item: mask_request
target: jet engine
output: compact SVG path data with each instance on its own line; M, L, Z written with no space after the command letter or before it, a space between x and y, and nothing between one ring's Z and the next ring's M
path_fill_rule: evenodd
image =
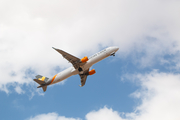
M91 69L93 70L89 71L89 75L92 75L96 73L95 69Z
M84 63L88 61L88 57L86 56L80 60L82 61L80 62Z

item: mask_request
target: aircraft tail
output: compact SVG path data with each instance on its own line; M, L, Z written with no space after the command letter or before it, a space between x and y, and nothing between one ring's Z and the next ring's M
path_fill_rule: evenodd
M38 75L35 77L39 80L44 81L46 82L49 78L39 75Z
M42 87L43 91L45 92L47 88L48 87L43 85L45 85L45 81L37 80L39 79L34 79L34 81L38 83L40 86L36 87L38 88Z
M36 79L33 80L38 83L40 85L45 84L45 81L40 80Z
M49 78L39 75L36 76L36 78L38 78L33 80L38 83L40 86L36 87L38 88L42 87L43 91L45 92L47 88L46 82Z
M47 86L43 86L45 87L42 87L43 91L45 92L47 88Z

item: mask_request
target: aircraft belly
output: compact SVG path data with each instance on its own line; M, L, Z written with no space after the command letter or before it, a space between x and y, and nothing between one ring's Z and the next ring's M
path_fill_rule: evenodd
M54 84L58 82L62 81L73 75L78 74L78 71L76 70L72 67L70 68L69 68L59 73L56 78L54 82L52 83Z
M55 84L56 83L64 80L73 75L79 74L79 72L76 68L75 70L74 67L71 67L67 69L57 74L57 75L53 81L53 77L52 79L49 79L52 81L51 84ZM93 58L88 61L87 62L84 66L82 66L84 70L85 70L89 69L92 65L104 59L109 56L108 54L104 53L102 54L97 56Z
M104 59L109 56L110 55L108 55L105 53L102 54L91 59L86 63L89 64L90 67L94 64Z

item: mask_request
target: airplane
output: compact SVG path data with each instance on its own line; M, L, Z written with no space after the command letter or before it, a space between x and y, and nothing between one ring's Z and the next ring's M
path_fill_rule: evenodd
M39 88L43 87L42 88L45 93L46 90L48 85L51 85L62 81L73 75L75 75L79 74L79 75L81 79L81 83L80 87L84 86L86 82L87 76L92 75L96 73L95 69L89 70L92 65L108 57L109 56L115 56L115 54L119 49L120 48L113 46L115 47L109 47L99 52L88 58L86 55L84 58L80 59L62 50L54 48L53 46L53 50L54 49L58 52L73 65L72 67L68 68L61 72L55 75L51 78L46 77L39 75L36 76L36 79L33 80L38 83L40 86L36 87Z

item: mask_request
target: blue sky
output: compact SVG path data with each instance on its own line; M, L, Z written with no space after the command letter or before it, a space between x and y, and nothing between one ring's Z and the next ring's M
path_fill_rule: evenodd
M0 97L0 115L2 120L9 120L13 119L26 120L108 120L167 120L171 119L176 120L180 119L179 110L180 112L180 77L179 73L180 69L180 37L179 33L180 29L180 18L177 11L180 11L180 0L168 0L164 1L160 0L128 0L130 1L118 0L107 1L101 0L92 1L72 0L66 1L46 0L38 1L34 0L20 1L22 0L12 1L13 0L6 1L2 0L0 3L0 53L1 57L0 64ZM73 76L62 82L48 87L45 93L41 89L37 89L37 84L32 80L38 74L50 77L71 66L59 53L52 49L52 47L58 48L70 53L80 58L86 56L90 56L109 46L118 46L119 50L114 58L111 56L96 64L92 68L96 70L96 74L88 77L85 87L79 87L80 79L79 75Z

